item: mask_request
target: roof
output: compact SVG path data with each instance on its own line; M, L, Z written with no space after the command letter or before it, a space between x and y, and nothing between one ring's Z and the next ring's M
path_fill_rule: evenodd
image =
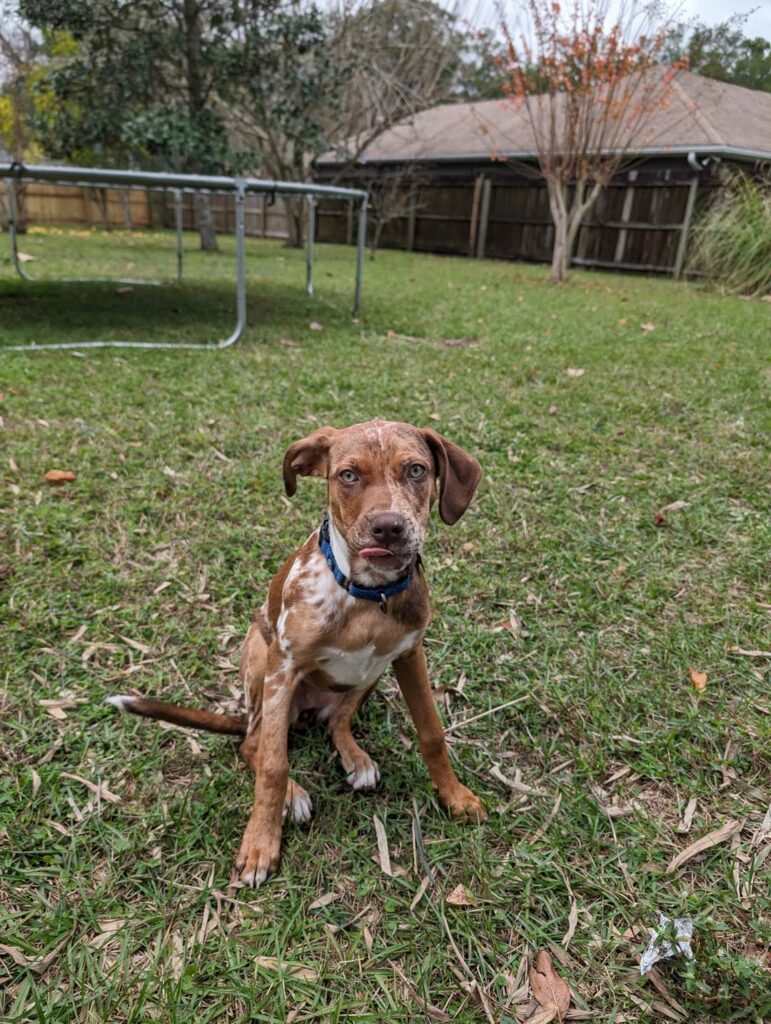
M645 139L632 148L632 152L665 153L675 150L738 151L760 158L771 158L771 93L761 92L707 78L687 71L681 71L676 74L667 104L654 112L645 129ZM490 159L492 154L500 157L535 156L535 141L527 113L507 98L469 103L444 104L425 111L383 133L361 154L360 163L415 160ZM338 157L328 153L319 163L338 163Z

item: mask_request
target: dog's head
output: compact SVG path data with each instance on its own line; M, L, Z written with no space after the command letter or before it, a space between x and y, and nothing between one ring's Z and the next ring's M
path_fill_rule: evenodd
M284 457L283 476L287 495L295 494L298 474L327 478L331 526L348 548L351 576L356 580L374 576L379 579L395 578L412 562L423 546L431 506L439 491L439 513L445 523L454 524L469 505L482 474L476 459L431 429L420 429L405 423L377 420L340 429L324 426L291 446Z

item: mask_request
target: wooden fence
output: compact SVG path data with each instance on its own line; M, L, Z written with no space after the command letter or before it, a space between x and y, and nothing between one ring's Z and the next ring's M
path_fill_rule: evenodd
M175 224L174 200L171 194L133 189L85 188L42 183L29 183L16 187L22 223L34 225L63 224L132 230L146 228L173 228ZM288 238L287 213L283 200L277 198L273 203L268 196L250 194L246 196L245 213L246 234L254 236L281 239ZM216 233L227 234L235 231L235 213L233 196L216 193L209 198ZM195 195L183 194L183 230L195 231L199 227ZM5 227L5 191L0 189L0 224Z
M429 184L420 188L412 198L407 214L384 223L380 244L384 247L472 256L547 262L551 259L553 228L546 191L542 180L499 170L480 172L478 168L465 167L451 173L445 168L437 168ZM625 172L605 189L579 232L572 263L590 267L670 273L679 276L683 270L686 240L697 205L705 202L718 183L680 163L662 161ZM345 204L325 201L319 205L318 240L349 243L353 241L350 211ZM362 186L362 179L353 177L346 184Z

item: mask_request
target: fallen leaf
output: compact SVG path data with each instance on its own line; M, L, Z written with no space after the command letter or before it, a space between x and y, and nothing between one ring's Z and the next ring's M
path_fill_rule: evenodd
M391 863L387 837L384 826L382 822L377 815L373 815L373 819L375 827L377 839L379 861L381 868L385 874L393 877L393 873Z
M71 471L53 469L46 472L43 478L46 483L53 485L69 482L72 482L76 480L76 474Z
M568 918L568 929L561 942L563 948L567 949L575 933L578 919L578 912L577 901L573 899Z
M677 827L677 831L682 834L688 833L690 830L697 805L697 797L691 797L684 812L682 823Z
M555 1017L562 1023L569 1008L571 996L567 984L554 970L551 955L543 949L537 956L534 964L529 973L530 985L535 998L544 1010L552 1009L554 1013L547 1019L552 1021Z
M429 413L429 418L434 421L438 421L442 418L439 414L435 413L431 413L430 415Z
M552 416L556 414L558 410L558 406L554 404L553 404L549 406L548 410L548 414Z
M36 261L36 257L33 256L25 252L19 251L18 250L17 255L19 262L24 263L32 261Z
M655 330L655 324L651 322L648 322L640 324L641 329L646 333Z
M690 670L690 677L694 687L697 691L702 692L706 689L708 676L706 672L702 672L692 668Z
M319 331L323 330L323 325L316 321L312 321L309 325L310 330Z
M446 898L446 903L452 906L472 906L475 902L464 886L459 883Z
M98 934L88 942L91 948L100 948L106 944L115 937L116 933L125 926L126 922L124 919L113 919L98 922L100 930Z
M32 785L32 798L35 798L40 788L41 784L41 779L38 773L35 769L31 769Z
M134 292L134 288L131 286L123 286L115 289L116 294L121 295L126 295Z
M566 371L567 376L571 378L579 378L585 375L586 370L582 368L578 368L568 367Z
M658 510L654 515L654 522L656 526L662 526L666 524L668 514L672 512L679 511L689 507L689 502L678 500L667 505Z
M59 777L77 782L83 785L100 798L110 803L117 804L122 803L122 798L108 789L104 783L96 784L80 776L66 772L61 772Z
M692 844L682 851L671 860L666 869L666 873L672 873L688 861L699 854L731 838L742 830L744 823L732 819L727 822L721 828L714 830Z
M340 893L328 892L315 900L307 907L308 911L313 911L323 908L340 899Z
M290 963L286 961L281 961L274 957L260 956L256 957L256 965L271 970L282 971L299 980L312 981L318 980L318 973L311 969L298 964Z

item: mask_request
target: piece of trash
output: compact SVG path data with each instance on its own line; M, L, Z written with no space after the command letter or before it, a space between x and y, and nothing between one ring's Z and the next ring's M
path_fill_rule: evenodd
M649 929L650 935L649 943L640 960L640 975L645 976L655 964L664 959L668 959L681 952L688 959L693 959L693 952L691 942L693 935L693 921L689 919L671 919L659 912L659 929ZM673 923L675 934L675 946L668 940L660 941L668 928Z

